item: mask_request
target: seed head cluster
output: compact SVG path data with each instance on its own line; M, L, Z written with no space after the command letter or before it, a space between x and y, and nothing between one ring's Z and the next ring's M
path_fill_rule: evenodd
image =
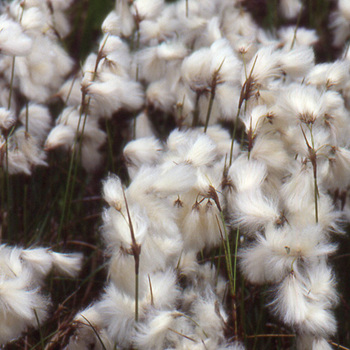
M81 163L86 172L97 173L105 161L104 147L113 136L105 126L119 115L127 115L122 133L126 139L123 154L129 181L110 173L102 182L102 196L105 202L100 233L104 243L108 276L100 296L75 315L73 333L64 346L66 350L93 349L174 349L243 350L243 332L237 312L235 274L241 273L249 285L268 286L266 306L270 314L296 335L297 349L332 349L329 340L337 333L337 322L333 311L339 300L334 272L328 258L337 252L336 239L350 219L350 210L347 192L350 184L350 55L346 41L350 34L350 1L340 0L329 19L335 47L344 50L334 62L317 63L314 48L319 39L315 31L294 25L282 27L271 33L258 26L240 0L181 0L174 2L159 0L117 0L113 11L103 20L101 37L97 50L89 54L80 69L73 69L75 64L60 44L70 31L70 24L65 14L72 1L15 0L1 5L0 31L0 167L9 176L20 173L31 175L37 166L47 166L47 153L59 149ZM45 278L52 268L74 278L80 270L82 255L57 253L47 248L24 248L2 244L0 248L0 343L4 344L18 337L30 327L38 328L49 318L50 298L42 292ZM278 9L285 20L298 22L304 8L301 0L280 0ZM161 135L154 114L173 119L174 127L166 136ZM63 107L53 124L49 106L54 99L60 99Z

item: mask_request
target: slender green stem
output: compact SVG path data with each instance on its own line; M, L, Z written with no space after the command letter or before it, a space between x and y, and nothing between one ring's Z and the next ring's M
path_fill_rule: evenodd
M25 129L26 135L28 134L29 130L29 108L28 101L26 101L26 114L25 125Z
M235 250L234 261L234 267L233 274L234 282L233 289L235 295L236 293L236 287L237 269L237 253L238 249L239 235L240 235L239 230L239 226L238 226L236 234Z
M319 193L318 189L317 176L317 154L315 150L315 146L313 134L312 129L312 125L308 125L309 131L310 131L311 143L312 148L311 149L312 154L311 155L312 157L311 162L313 167L314 185L314 191L315 211L315 221L317 224L319 220L318 213L318 199Z
M78 161L81 157L83 136L84 134L89 108L91 101L91 97L89 97L85 104L86 92L87 91L83 91L82 96L82 103L81 105L79 119L76 130L76 136L73 144L71 157L67 179L67 181L64 199L64 205L59 227L58 234L58 241L61 237L62 230L66 217L70 211L70 206L76 181L78 165ZM109 37L109 33L102 44L97 56L96 60L93 74L92 78L92 82L96 79L98 67L100 62L103 57L103 50ZM80 132L81 121L84 114L83 124ZM74 172L72 171L74 166ZM76 149L78 145L78 150ZM74 81L71 87L72 88ZM75 162L73 161L78 160Z
M40 336L40 342L43 350L45 348L44 343L44 338L43 336L41 327L39 319L37 313L36 309L33 309L37 323Z
M217 84L221 83L219 80L219 74L222 67L224 63L225 59L226 58L224 58L217 69L213 72L212 76L212 80L210 86L210 97L207 111L206 120L205 124L204 133L206 133L208 126L211 113L214 100L216 91L216 88Z
M63 225L65 221L67 209L68 198L70 191L71 180L73 169L75 154L75 142L74 144L71 156L68 173L64 198L63 208L59 226L57 237L57 241L59 242L61 238L61 236Z
M104 344L98 332L91 322L83 315L81 315L86 321L93 330L101 345L103 349L103 350L107 350L107 349Z
M208 335L198 322L194 321L196 320L186 314L181 312L178 312L178 314L189 320L195 324L198 328L200 328L203 333L203 334L206 338L210 337Z
M51 333L44 338L44 341L51 338L56 334L58 333L58 330L55 330L55 331ZM39 342L34 345L35 346L30 347L30 350L34 350L35 349L40 345L41 345L41 339Z
M11 106L12 98L13 88L14 74L15 70L15 66L16 56L13 56L12 63L11 73L10 84L9 94L8 103L8 110L10 110Z
M66 97L64 101L64 105L67 106L68 101L70 97L73 87L77 78L77 75L75 75L73 79L68 92Z
M233 152L233 148L236 135L238 122L239 118L239 113L240 115L241 108L239 107L237 111L237 112L234 125L232 136L230 152L229 166L231 166L232 162Z
M224 230L225 237L224 238L223 246L224 248L226 265L228 273L230 289L231 295L234 295L234 286L232 268L232 262L230 254L230 251L229 238L225 222L224 216L222 211L220 211L220 215Z
M141 245L138 244L136 240L133 226L130 213L128 204L125 193L123 187L122 189L127 213L128 217L130 233L131 237L132 244L131 245L131 250L134 257L135 267L135 322L138 322L138 308L139 302L138 304L139 294L139 269L140 259L141 249Z
M232 297L233 313L234 333L237 337L238 333L237 314L236 293L235 294L236 288L236 284L235 279L236 277L232 269L232 264L231 251L229 237L225 221L224 215L222 211L220 211L220 214L224 229L225 235L225 240L223 243L224 248L225 252L225 257L228 275L229 279L230 291ZM235 259L236 261L236 256Z
M219 273L221 265L221 261L222 249L222 245L220 245L219 249L217 265L215 279L215 284L216 286L218 281L219 275Z
M247 74L247 69L245 57L245 53L243 51L241 54L244 68L245 76L246 81L248 77Z
M317 224L319 222L318 213L318 188L317 179L318 178L314 177L314 193L315 209L315 220Z
M199 99L201 94L198 91L196 95L195 108L193 112L192 127L196 127L198 125L199 119Z
M138 271L136 272L135 273L135 322L138 322L139 314L139 275ZM136 268L135 269L136 271Z
M300 23L303 10L302 6L298 15L297 22L294 30L293 39L291 45L290 50L292 50L295 44L296 40L297 31L299 27Z
M215 92L213 91L214 89L212 88L211 90L209 102L207 112L205 125L204 129L204 133L206 133L208 126L211 113L214 100L215 96Z

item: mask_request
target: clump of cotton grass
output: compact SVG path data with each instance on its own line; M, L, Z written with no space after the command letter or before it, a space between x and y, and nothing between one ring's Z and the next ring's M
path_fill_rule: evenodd
M218 247L223 240L224 224L220 218L226 204L221 193L225 156L231 147L228 132L209 127L206 134L202 129L172 132L166 143L162 144L151 138L137 139L124 148L133 180L126 188L118 177L111 175L103 183L103 196L108 205L104 212L102 234L107 246L107 253L109 257L109 282L99 300L76 316L77 332L67 345L70 350L84 345L87 337L93 340L97 347L101 340L105 344L115 344L124 347L135 347L143 349L183 348L199 346L204 343L208 349L215 349L229 345L225 335L228 319L222 300L226 284L223 279L218 277L214 266L199 264L196 258L197 252ZM187 279L186 287L181 284L180 276ZM222 139L218 144L218 135L227 139L225 144ZM94 330L101 334L100 341L94 334Z
M103 162L101 149L107 138L101 126L123 110L131 116L127 136L135 138L123 149L131 184L125 187L117 176L110 175L103 184L103 196L108 206L103 213L102 236L105 242L108 261L108 281L100 298L75 317L76 332L69 342L67 349L80 349L93 345L97 348L134 347L142 349L190 349L242 349L238 342L230 344L227 338L228 326L232 321L227 314L225 288L236 298L231 277L227 284L213 265L198 262L197 256L223 244L226 250L230 248L227 221L237 232L237 239L242 245L239 253L241 270L250 284L270 284L269 308L275 316L297 333L299 349L327 347L327 339L336 333L336 323L332 310L336 304L335 278L327 259L336 251L336 245L330 243L330 235L341 230L339 223L349 182L348 105L350 101L348 52L337 62L316 65L312 45L318 40L315 31L295 27L281 28L274 37L261 30L242 7L226 1L180 1L171 4L160 1L137 0L132 3L120 0L101 26L103 33L97 52L88 56L80 72L66 81L58 93L66 105L48 136L49 118L43 118L45 107L29 103L17 118L16 93L4 84L4 96L0 96L1 157L9 173L22 172L29 174L34 166L46 163L41 147L44 142L46 150L62 147L71 151L73 160L80 156L86 171L97 170ZM51 41L57 43L57 33L64 36L68 29L61 13L69 3L52 2L53 17L45 17L49 5L14 1L7 9L0 38L0 45L7 56L1 63L6 71L5 78L28 99L41 103L58 88L70 67L69 61ZM180 128L173 131L165 143L157 139L150 118L153 111L171 115ZM336 43L344 40L347 29L347 4L339 0ZM294 19L302 12L301 1L284 0L280 5L282 15ZM56 80L48 74L46 85L38 86L37 71L52 70L52 62L63 64ZM55 51L62 62L50 61L36 66L37 59L43 57L40 48ZM232 136L219 126L211 126L222 121L233 124ZM35 264L33 275L40 277L47 272ZM56 26L55 30L36 36L36 31ZM17 34L17 41L8 41L6 35L11 31ZM239 131L245 131L246 139L238 146ZM41 260L39 251L27 260ZM230 253L225 251L230 275ZM232 336L238 338L237 325ZM32 69L34 77L26 77ZM234 309L232 318L238 323Z
M122 110L133 112L139 111L144 103L144 92L141 84L132 77L130 69L131 57L128 46L117 36L112 34L113 30L109 28L101 40L98 54L91 53L87 58L80 72L63 84L57 95L64 101L67 107L56 120L56 124L46 141L46 148L53 149L62 146L72 150L74 156L80 155L85 169L90 171L98 168L103 159L98 149L106 142L106 134L99 126L99 120L104 119L110 119L112 115ZM67 114L72 116L67 119Z
M336 252L336 245L330 243L330 234L342 231L338 221L345 215L332 203L332 195L345 191L348 185L348 113L345 107L348 100L348 61L342 60L328 64L316 64L312 46L318 39L314 31L295 27L280 28L276 36L268 35L257 27L245 11L224 1L207 2L202 7L195 1L173 3L138 1L131 4L121 0L103 24L104 35L98 53L88 57L81 75L65 84L61 91L79 118L90 119L111 118L114 112L124 109L135 112L134 135L144 136L129 143L123 151L132 183L125 188L118 177L111 176L105 181L103 195L109 206L104 212L102 232L109 257L109 282L102 297L85 311L91 312L92 326L77 314L78 336L71 348L84 341L86 331L97 345L94 328L108 344L142 348L185 348L203 343L208 348L228 347L224 334L227 317L219 302L220 288L212 282L212 271L197 262L196 254L219 246L226 237L225 215L241 237L240 264L242 272L251 284L271 284L269 310L297 333L299 349L323 345L337 330L332 310L337 302L334 276L327 258ZM174 130L163 144L156 138L148 119L153 109L172 115L179 126L205 126L201 128ZM176 291L163 303L158 304L152 279L153 275L162 276ZM301 1L281 1L281 11L286 18L296 18L302 11ZM220 128L209 126L223 120L235 123L232 136ZM247 143L239 148L235 142L240 127L245 130ZM181 286L176 278L170 282L169 275L187 277L188 286ZM212 326L204 314L217 321L214 334L210 332ZM136 51L129 51L125 39L131 40ZM340 1L339 8L346 12L346 6ZM159 291L158 298L166 300L166 296ZM128 96L122 89L128 86Z
M43 143L51 127L51 118L49 110L46 105L52 94L57 92L65 77L72 70L73 62L60 45L59 40L69 33L69 24L64 15L64 11L68 6L68 2L65 6L52 4L52 9L48 3L14 1L1 7L0 24L1 28L0 49L1 47L0 64L4 73L1 79L1 93L0 102L1 110L0 137L2 141L0 152L0 165L9 174L23 173L30 175L34 167L46 165Z
M47 248L33 248L25 249L18 247L12 247L5 245L0 245L0 315L1 319L0 340L1 345L15 339L28 329L35 328L40 328L50 315L50 308L51 306L50 297L43 292L42 288L45 278L49 273L53 269L64 275L72 277L76 277L80 270L82 262L82 258L81 254L69 254L57 253Z
M332 91L342 84L338 70L347 71L345 62L326 67L320 65L310 66L308 82L295 83L299 78L291 74L291 80L280 81L278 72L281 52L269 48L276 58L270 60L270 72L265 64L266 71L260 76L259 58L263 62L265 48L248 65L250 71L242 97L245 102L245 111L240 114L247 134L247 150L233 162L227 174L233 190L228 193L228 207L234 224L249 236L249 242L240 250L240 264L242 271L249 281L256 284L271 283L270 310L298 334L300 348L306 348L307 341L323 343L336 332L336 322L332 309L337 302L333 272L328 264L328 258L336 251L336 246L328 241L331 232L342 232L338 222L342 215L332 203L332 192L347 185L347 181L336 182L333 187L327 175L334 164L340 175L346 163L344 150L344 164L339 158L337 167L333 161L338 149L346 144L343 132L347 133L347 127L341 128L344 115L334 113L334 118L328 119L335 107L333 101L337 100L341 106L345 98L339 93ZM317 78L317 69L330 71L326 79ZM257 89L260 96L253 95Z
M344 0L337 0L337 8L331 15L330 24L334 32L334 36L333 43L334 45L339 47L343 45L347 39L350 32L350 11L348 2Z
M64 83L58 95L69 106L74 107L82 125L89 124L89 120L109 119L121 111L128 111L133 120L129 125L129 134L133 137L152 136L153 129L149 119L152 111L169 114L175 119L177 124L191 126L204 125L206 131L208 126L223 121L235 122L235 129L239 122L238 117L243 103L252 105L273 103L270 89L277 89L276 82L281 81L287 75L288 79L300 81L314 64L314 52L308 45L316 41L315 37L310 41L299 41L297 33L294 34L292 51L290 42L282 42L277 38L264 41L257 30L247 31L242 28L255 25L240 6L230 6L224 1L207 4L205 12L196 2L189 3L185 1L169 4L160 1L152 4L142 1L130 4L124 1L117 4L102 26L103 36L100 41L98 52L90 54L83 65L82 71ZM103 143L96 140L95 146L90 141L88 150L95 154L96 169L102 160L97 151ZM62 120L58 119L53 139L61 134L61 126ZM283 5L298 8L298 2L288 1ZM81 132L77 128L76 138L84 139L84 127ZM86 157L82 155L85 169L92 170L93 166L87 165ZM247 43L237 47L235 43L237 38ZM229 23L232 18L238 19L235 28ZM47 141L55 147L60 143ZM71 148L71 142L67 141L66 147ZM191 21L186 15L191 12ZM71 131L68 140L72 139Z

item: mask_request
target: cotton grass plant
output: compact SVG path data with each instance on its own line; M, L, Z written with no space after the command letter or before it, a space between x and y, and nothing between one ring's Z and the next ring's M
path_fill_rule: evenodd
M76 5L71 1L39 1L25 0L1 4L0 37L3 94L0 98L1 231L0 264L0 343L24 348L71 349L256 349L275 348L320 349L345 348L350 344L348 310L340 318L334 311L338 304L347 307L345 292L340 290L332 262L342 258L337 252L347 240L349 170L349 54L347 42L350 32L349 8L346 1L338 0L328 20L333 45L343 51L332 61L320 63L316 44L321 41L321 32L303 27L306 15L312 16L312 8L297 0L283 0L268 15L279 12L289 25L282 25L271 32L260 26L246 2L223 0L208 1L182 0L171 2L147 0L117 1L101 23L101 40L81 63L75 62L63 48L70 31L69 8ZM67 276L58 281L54 272ZM51 316L57 325L46 323Z

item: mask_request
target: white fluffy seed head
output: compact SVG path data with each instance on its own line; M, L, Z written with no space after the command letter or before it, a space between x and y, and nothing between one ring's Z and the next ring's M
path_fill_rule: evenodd
M61 273L68 276L73 277L77 277L81 269L83 260L83 255L79 253L64 253L66 254L50 251L50 255L51 255L53 260L52 261L54 267Z
M237 192L254 189L260 187L264 181L267 175L267 169L265 164L261 161L249 160L244 156L242 156L236 159L235 159L230 168L228 174L234 185Z
M283 16L287 19L292 19L296 18L302 9L302 2L299 0L282 0L279 5Z
M103 183L103 197L104 199L109 205L117 210L121 210L121 209L124 205L124 203L123 186L119 177L115 175L111 174Z
M274 47L270 46L264 46L259 49L254 56L250 61L247 66L247 76L251 75L254 82L262 86L270 79L279 76L281 72L281 70L278 63L279 59L279 53L275 51ZM241 81L242 85L246 81L246 77L244 72L242 72Z
M48 108L42 105L37 104L33 103L29 103L28 107L24 107L21 111L19 115L19 119L23 125L28 125L28 131L31 135L35 137L41 142L45 139L50 129L51 125L51 118L50 113Z
M280 212L278 206L278 202L273 198L267 197L260 188L256 188L243 191L237 193L232 203L229 203L232 209L233 215L233 224L244 228L251 232L254 232L258 229L263 227L270 222L276 222L280 216Z
M0 127L5 130L7 130L11 128L15 123L16 122L16 118L13 113L13 112L4 107L0 107Z
M174 324L176 313L172 311L155 311L153 315L148 319L146 324L139 325L135 340L137 347L144 349L150 349L160 350L164 349L166 340L168 336L172 333L169 329L174 328Z
M52 257L47 248L35 248L31 249L26 249L21 252L21 257L28 267L34 271L39 281L45 277L49 272L52 268L53 261Z
M275 299L269 305L273 307L273 311L287 324L292 326L295 325L300 325L304 323L307 317L310 307L309 303L307 299L306 292L304 288L302 276L298 273L293 271L286 276L282 282L278 285Z
M120 18L115 11L111 11L108 15L104 20L102 24L102 30L105 34L106 33L113 35L119 35L121 34L120 21L121 23Z
M337 90L338 91L344 88L349 79L349 69L350 61L336 61L332 63L324 63L316 65L309 73L306 77L306 82L310 84L329 89Z
M210 69L211 61L210 48L203 48L193 52L190 56L186 57L183 61L181 69L183 79L190 87L194 91L198 91L202 90L206 88L210 85L211 78Z
M159 162L160 158L160 154L162 150L162 146L159 140L154 137L146 137L148 138L143 138L129 142L125 147L123 152L128 166L129 175L133 178L142 166L143 165L155 165Z
M69 147L73 145L76 133L76 131L71 126L62 124L58 124L51 130L45 142L45 150L49 150L54 149L58 147L63 146Z
M299 46L292 50L288 50L281 51L281 54L279 58L279 63L283 71L288 75L294 78L300 77L304 77L314 66L315 62L315 55L313 50L311 47L303 46Z
M0 16L0 50L3 54L13 56L23 56L28 55L32 47L33 42L31 38L25 34L24 34L20 25L9 18L7 15L4 14Z
M121 346L125 347L129 347L135 334L135 304L134 297L129 296L122 292L111 282L107 287L105 293L96 306L99 314L102 315L102 326L106 328L109 337L113 343L117 343Z

